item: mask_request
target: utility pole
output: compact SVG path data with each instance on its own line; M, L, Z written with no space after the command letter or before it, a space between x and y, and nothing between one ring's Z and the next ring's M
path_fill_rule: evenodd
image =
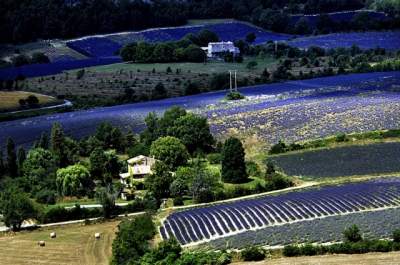
M230 92L237 91L237 70L229 70L230 78ZM234 88L233 85L232 76L232 72L234 72Z
M229 70L230 78L230 92L232 92L232 72L233 71Z
M237 93L237 72L235 69L235 90Z

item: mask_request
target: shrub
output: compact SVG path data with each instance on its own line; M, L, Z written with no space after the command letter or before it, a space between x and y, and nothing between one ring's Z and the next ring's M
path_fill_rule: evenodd
M83 78L85 74L85 69L81 69L77 71L76 74L76 79L79 80Z
M246 248L240 253L243 260L246 261L259 261L265 259L266 254L265 250L259 247L253 246L251 246Z
M243 96L240 92L234 91L232 92L230 92L224 97L228 100L238 100L246 98L244 96L244 94Z
M393 242L400 243L400 229L397 229L393 231Z
M247 63L246 68L250 70L254 69L259 64L255 61L251 61Z
M285 143L281 140L279 140L279 142L271 147L270 151L268 152L271 154L276 154L283 153L287 151L287 147Z
M174 206L180 206L184 205L184 202L182 197L178 197L174 198L173 202Z
M220 153L212 153L207 155L207 160L208 160L210 164L217 164L221 163L221 159L222 157Z
M288 257L292 257L299 256L301 254L300 249L298 246L292 245L288 245L283 248L283 255Z
M42 215L40 219L42 223L50 223L67 221L74 220L85 219L89 218L100 217L102 214L102 210L99 208L81 208L80 205L75 205L75 207L68 209L59 206L52 208L48 210Z
M357 225L353 225L348 228L344 230L343 234L345 238L346 241L351 242L358 242L362 240L362 236L359 229Z
M341 134L336 135L335 140L337 142L343 142L348 141L347 135L343 133L339 133Z
M36 193L35 198L38 203L47 204L55 204L56 202L56 194L54 191L46 189L42 190L40 190L40 191Z
M258 165L255 162L251 161L246 161L246 171L249 176L255 177L259 177L261 176L261 172Z

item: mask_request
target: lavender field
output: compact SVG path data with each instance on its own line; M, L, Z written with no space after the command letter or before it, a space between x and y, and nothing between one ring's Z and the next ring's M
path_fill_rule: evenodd
M400 142L388 142L386 143L379 143L364 145L355 145L336 148L321 149L309 151L291 153L274 156L270 158L274 163L278 167L287 174L293 176L300 176L313 179L320 179L332 177L378 174L384 174L400 172Z
M400 48L400 31L396 31L362 32L357 32L337 33L299 38L289 41L288 44L299 48L306 48L312 46L318 46L324 48L352 47L352 45L356 45L363 49L367 49L379 47L384 48L388 50L396 50Z
M242 248L255 245L280 246L298 243L314 243L337 242L343 241L342 232L347 228L354 224L358 226L363 234L364 238L371 239L378 239L391 237L393 231L400 226L400 208L392 208L383 210L367 212L361 212L345 215L331 216L326 218L281 225L282 226L274 226L254 231L250 230L240 234L214 240L203 244L203 246L217 249Z
M400 180L396 178L390 178L357 183L353 183L336 186L325 186L318 188L313 188L276 195L213 205L175 212L170 215L164 220L160 229L160 233L164 240L174 236L182 245L216 240L223 238L225 242L229 242L229 237L241 239L248 243L258 243L262 242L247 242L251 238L256 239L257 237L249 237L248 234L261 230L261 234L268 235L263 229L268 228L270 233L276 226L278 231L284 224L290 229L292 224L302 233L308 230L298 229L304 221L315 220L317 224L326 225L325 219L337 216L338 223L333 229L343 229L345 225L351 225L351 223L342 223L341 216L350 216L356 213L396 208L400 207ZM285 237L279 238L280 242L274 237L261 237L257 240L264 240L262 243L271 242L275 244L289 243L297 240L316 241L329 241L338 240L339 232L333 233L334 239L329 234L322 236L319 231L315 232L313 228L304 238L297 238L296 233L286 233ZM385 231L394 231L395 226ZM230 247L237 248L236 244ZM395 225L400 221L396 220ZM283 240L292 240L288 242Z
M149 112L154 111L160 114L171 106L178 105L196 113L208 116L212 131L216 137L231 133L238 133L244 135L256 135L260 141L269 145L283 139L288 142L318 138L343 132L358 132L381 129L400 128L400 96L399 92L400 72L386 72L381 73L355 74L286 82L242 88L240 91L246 96L245 100L230 102L223 101L226 91L213 92L190 96L173 98L157 101L98 108L59 114L49 115L1 123L0 130L0 145L4 146L7 137L12 136L17 145L30 145L38 138L42 132L49 132L53 122L60 122L68 134L77 138L89 136L101 122L108 121L126 131L131 130L139 133L144 127L144 118Z

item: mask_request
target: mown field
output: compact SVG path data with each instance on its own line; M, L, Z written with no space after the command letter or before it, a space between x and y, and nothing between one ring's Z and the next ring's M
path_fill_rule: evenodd
M392 252L388 253L375 253L357 254L347 255L341 254L337 255L328 255L305 257L295 257L287 258L287 257L275 259L268 260L260 262L247 262L233 263L236 265L302 265L341 265L345 264L368 265L398 265L400 258L400 252Z
M84 226L85 225L69 225L60 227L48 228L30 232L22 232L15 235L10 235L0 236L0 264L8 265L33 264L75 265L82 264L91 264L95 265L100 264L109 264L109 260L111 256L111 245L114 238L118 223L118 220L109 222ZM46 247L41 247L36 244L41 240L46 241ZM53 231L57 233L57 238L50 239L49 234ZM98 241L94 237L94 233L101 233L101 237Z
M400 142L387 142L385 143L378 143L363 145L354 145L342 147L297 152L273 156L269 158L283 171L288 175L306 177L306 178L317 179L333 177L379 174L400 172Z
M33 95L37 97L39 101L39 105L44 105L52 103L55 103L57 100L53 97L41 94L29 92L21 91L0 91L0 111L9 110L14 110L19 108L20 107L19 100L22 99L26 99L28 96Z

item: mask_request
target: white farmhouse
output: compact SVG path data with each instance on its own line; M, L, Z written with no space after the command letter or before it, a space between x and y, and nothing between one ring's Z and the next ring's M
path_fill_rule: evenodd
M152 174L152 168L156 161L156 159L146 156L140 155L138 156L127 160L128 168L128 172L120 174L120 181L122 185L123 183L124 188L121 197L125 200L130 193L130 191L133 187L132 183L134 180L143 181L146 176Z
M240 54L240 52L238 48L234 46L233 42L229 41L225 42L210 42L207 47L202 47L203 50L207 53L207 57L209 57L210 58L222 53L226 52L230 52L234 54L234 55L239 54Z

